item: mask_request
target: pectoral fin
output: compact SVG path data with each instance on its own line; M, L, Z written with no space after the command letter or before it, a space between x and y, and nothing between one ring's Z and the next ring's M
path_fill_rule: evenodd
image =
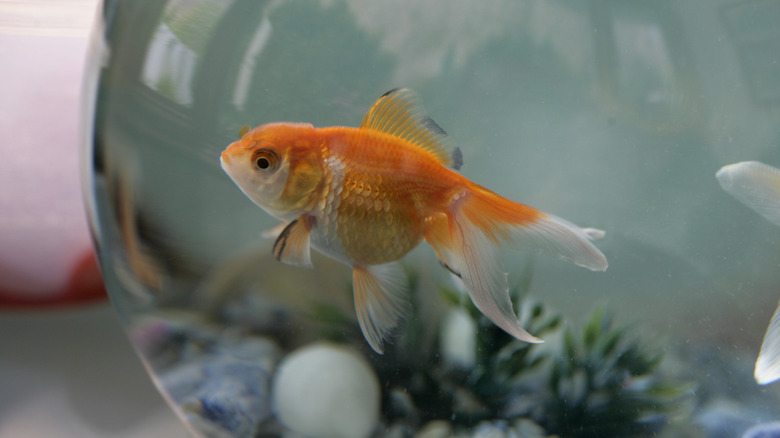
M273 254L275 258L283 263L293 265L299 265L308 267L312 267L310 256L310 232L314 224L314 219L309 216L304 216L291 222L280 232L273 246Z
M383 342L390 337L392 331L398 327L409 312L408 287L404 273L398 263L364 267L358 266L353 267L353 285L355 306L359 324L366 340L376 353L383 354Z

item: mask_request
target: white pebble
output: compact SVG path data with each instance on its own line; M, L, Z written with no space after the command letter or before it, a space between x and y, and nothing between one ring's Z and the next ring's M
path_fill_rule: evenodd
M274 380L272 395L273 408L278 418L286 427L303 436L314 438L363 438L371 436L378 424L380 401L380 386L374 371L362 356L351 348L329 343L317 343L298 349L286 357L280 364Z
M430 422L423 426L420 430L415 436L417 438L446 438L452 436L452 429L449 423L445 421L441 420L435 420Z
M465 310L458 308L453 308L447 314L442 323L441 346L443 358L446 364L457 368L468 369L472 368L476 362L476 338L477 328L476 323Z

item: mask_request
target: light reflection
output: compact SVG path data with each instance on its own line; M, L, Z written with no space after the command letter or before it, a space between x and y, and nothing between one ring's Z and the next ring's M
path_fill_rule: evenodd
M193 105L193 80L199 59L205 50L208 42L222 14L227 8L228 2L212 2L207 0L189 1L173 0L168 2L162 13L162 18L153 35L147 51L141 80L148 86L168 98L182 105L189 106Z
M769 0L754 0L736 5L730 5L723 8L722 17L733 39L740 57L742 69L747 80L754 103L766 105L780 105L780 36L780 2Z
M192 81L198 56L195 52L186 46L171 30L167 23L161 21L152 39L147 55L142 75L142 80L146 85L182 105L190 106L193 102L192 89Z
M273 28L271 23L267 16L264 16L259 26L255 32L240 64L232 101L237 110L243 110L250 93L251 82L256 68L257 59L270 38Z

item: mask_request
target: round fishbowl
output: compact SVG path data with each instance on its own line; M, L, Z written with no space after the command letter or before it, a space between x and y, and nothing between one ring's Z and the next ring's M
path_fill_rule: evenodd
M195 437L505 437L752 436L779 429L780 393L770 383L778 376L771 319L780 294L780 230L765 205L780 205L780 180L767 168L780 167L779 4L768 1L631 2L501 1L492 2L324 0L186 0L140 1L105 0L96 42L85 155L89 209L102 270L111 300L154 383ZM762 178L744 177L759 166L720 167L743 161L764 161Z

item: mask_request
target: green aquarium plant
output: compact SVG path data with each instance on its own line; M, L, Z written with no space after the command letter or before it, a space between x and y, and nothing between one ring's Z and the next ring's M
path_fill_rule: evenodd
M521 312L521 323L533 334L550 341L544 344L532 344L519 341L493 324L466 298L451 288L439 287L443 301L453 308L461 306L476 326L474 362L468 368L453 366L444 360L440 338L441 325L419 317L417 301L413 298L414 315L408 323L403 334L380 356L365 350L383 385L383 419L388 427L401 425L412 432L436 421L448 422L451 433L471 431L484 422L498 422L508 429L522 421L530 421L544 429L547 434L569 437L626 437L659 434L673 418L687 415L692 386L666 377L661 369L662 351L643 341L630 327L615 325L613 315L602 308L596 309L582 328L566 327L562 317L524 296L530 285L530 270L525 271L522 283L510 293ZM339 341L362 341L359 328L355 322L326 306L316 306L313 316L322 324L322 336ZM418 276L410 273L412 297L418 296ZM432 330L437 332L432 343L426 334Z
M614 437L645 436L659 433L673 417L687 412L686 403L693 393L693 385L676 382L664 376L660 367L663 355L660 349L645 343L627 326L615 326L612 314L601 308L595 310L583 328L579 330L568 329L564 331L561 354L554 356L551 364L544 404L544 416L538 419L549 432L569 437L583 437L587 436Z

